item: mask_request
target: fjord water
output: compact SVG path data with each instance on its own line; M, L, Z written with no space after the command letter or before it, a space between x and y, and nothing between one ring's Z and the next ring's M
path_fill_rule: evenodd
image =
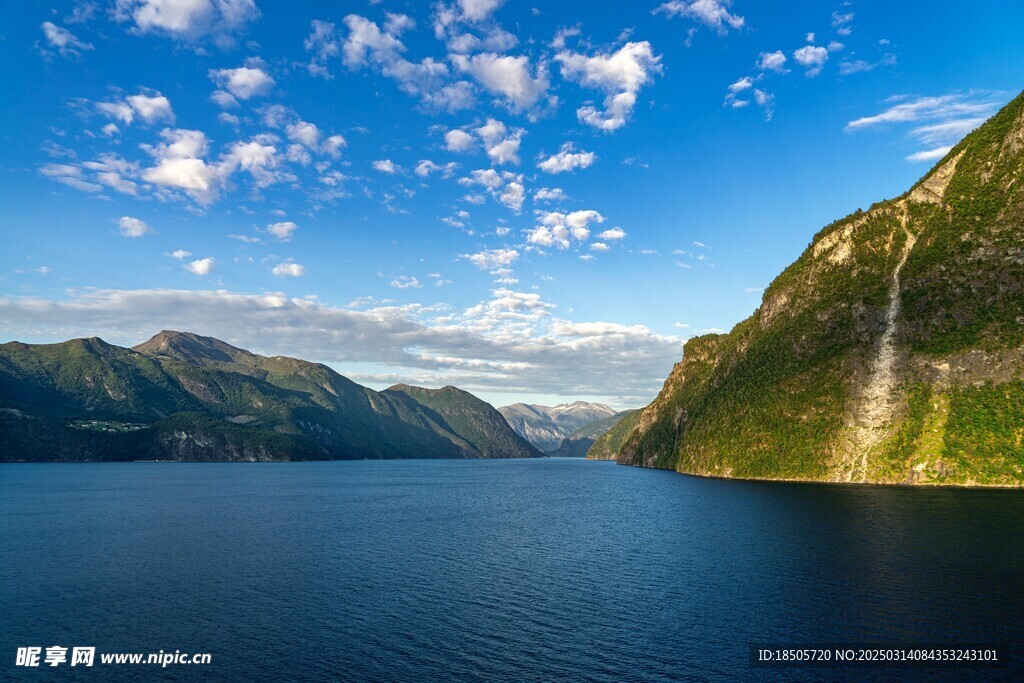
M3 677L103 678L150 675L163 680L759 680L835 678L836 672L751 669L747 643L886 643L992 642L1011 646L1011 654L1024 655L1024 492L813 485L711 480L573 459L472 461L378 461L278 464L15 464L0 466L0 643ZM211 666L105 671L14 669L18 646L95 645L98 652L211 652ZM980 680L1011 675L1005 670L860 669L847 678Z

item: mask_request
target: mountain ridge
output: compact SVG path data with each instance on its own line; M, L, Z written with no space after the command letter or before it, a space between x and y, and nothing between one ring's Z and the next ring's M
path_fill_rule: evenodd
M564 439L577 429L596 420L612 416L616 411L603 404L580 401L553 406L519 403L497 408L516 432L522 436L543 452L550 452L558 449Z
M260 460L298 459L538 457L542 455L512 430L491 405L452 387L459 399L458 419L443 416L428 404L435 403L434 390L406 387L404 391L378 392L353 382L325 365L283 356L261 356L210 337L165 330L133 348L114 346L98 338L73 339L58 344L34 345L12 342L0 345L0 460L22 459L51 460L99 459Z

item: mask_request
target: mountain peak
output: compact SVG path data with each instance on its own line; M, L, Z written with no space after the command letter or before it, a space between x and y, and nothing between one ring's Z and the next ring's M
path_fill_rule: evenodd
M253 356L250 352L235 347L215 338L198 335L193 333L170 330L163 330L147 341L132 348L132 350L145 355L166 357L190 363L201 364L205 362L234 362L243 356Z

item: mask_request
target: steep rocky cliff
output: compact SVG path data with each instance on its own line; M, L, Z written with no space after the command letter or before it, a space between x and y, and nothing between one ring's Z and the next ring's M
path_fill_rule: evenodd
M656 400L636 417L596 442L590 457L614 452L620 463L715 476L855 482L1020 486L1024 479L1024 94L966 138L905 194L853 214L819 231L805 252L766 289L760 308L727 334L692 338Z

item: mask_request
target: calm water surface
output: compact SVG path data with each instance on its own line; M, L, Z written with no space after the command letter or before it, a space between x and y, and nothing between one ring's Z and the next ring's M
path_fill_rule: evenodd
M282 464L0 464L0 679L106 680L113 676L168 680L780 680L937 678L930 670L770 671L749 668L749 642L1002 642L1024 656L1024 492L853 487L718 481L571 459L502 461L389 461ZM211 667L28 670L12 667L18 645L95 645L100 652L212 652ZM950 679L1013 679L1021 671L959 670Z

